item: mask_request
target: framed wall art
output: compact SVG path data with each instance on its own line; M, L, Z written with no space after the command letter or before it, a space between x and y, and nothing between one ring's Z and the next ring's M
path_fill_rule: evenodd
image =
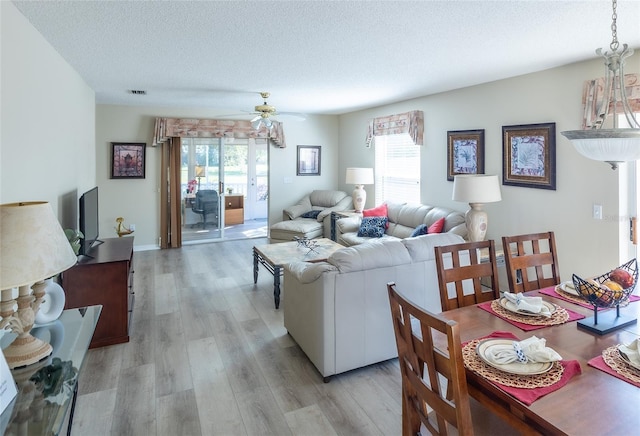
M503 142L503 185L509 185L554 190L556 189L556 142L555 123L545 123L541 124L502 126Z
M321 146L309 146L297 145L297 170L296 174L299 176L319 176L321 171Z
M456 174L484 174L484 129L479 130L447 131L447 180L453 181Z
M112 142L111 179L118 179L145 178L145 151L146 143L128 143Z

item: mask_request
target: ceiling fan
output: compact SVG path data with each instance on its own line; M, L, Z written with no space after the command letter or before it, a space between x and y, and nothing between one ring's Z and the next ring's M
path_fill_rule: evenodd
M267 100L270 96L270 92L260 92L261 96L264 100L263 104L254 106L254 109L258 115L250 121L252 125L256 130L260 128L262 123L267 128L272 128L272 122L270 118L271 116L276 114L276 108L273 106L268 104Z
M255 106L254 111L249 113L255 116L250 121L253 128L257 130L264 126L269 129L273 126L272 117L279 116L285 116L294 118L298 120L305 120L306 116L300 113L286 112L281 112L277 111L276 107L268 103L267 100L270 96L270 92L259 92L263 100L263 103Z

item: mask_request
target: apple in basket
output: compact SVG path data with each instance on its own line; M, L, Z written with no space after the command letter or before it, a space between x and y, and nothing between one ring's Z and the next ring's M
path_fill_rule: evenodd
M629 288L629 287L633 286L634 282L633 276L628 272L623 269L619 268L612 271L609 275L609 279L621 285L625 289Z

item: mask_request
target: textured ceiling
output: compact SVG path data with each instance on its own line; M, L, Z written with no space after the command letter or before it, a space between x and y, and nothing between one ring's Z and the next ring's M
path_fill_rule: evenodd
M561 1L268 1L16 1L12 2L95 91L97 104L180 106L250 111L261 102L259 91L271 91L269 102L282 111L316 114L337 114L529 73L596 57L594 50L599 47L608 48L611 41L611 4L608 0ZM640 0L618 0L618 40L640 49ZM144 97L129 94L131 89L148 91Z

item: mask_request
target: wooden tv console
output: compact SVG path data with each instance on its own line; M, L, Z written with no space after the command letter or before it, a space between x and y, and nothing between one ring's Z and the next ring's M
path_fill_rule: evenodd
M102 305L102 311L89 348L105 346L129 341L129 329L134 302L133 281L133 237L104 239L102 244L93 247L87 256L79 256L77 264L62 273L62 286L66 295L65 309L75 308L96 305Z

